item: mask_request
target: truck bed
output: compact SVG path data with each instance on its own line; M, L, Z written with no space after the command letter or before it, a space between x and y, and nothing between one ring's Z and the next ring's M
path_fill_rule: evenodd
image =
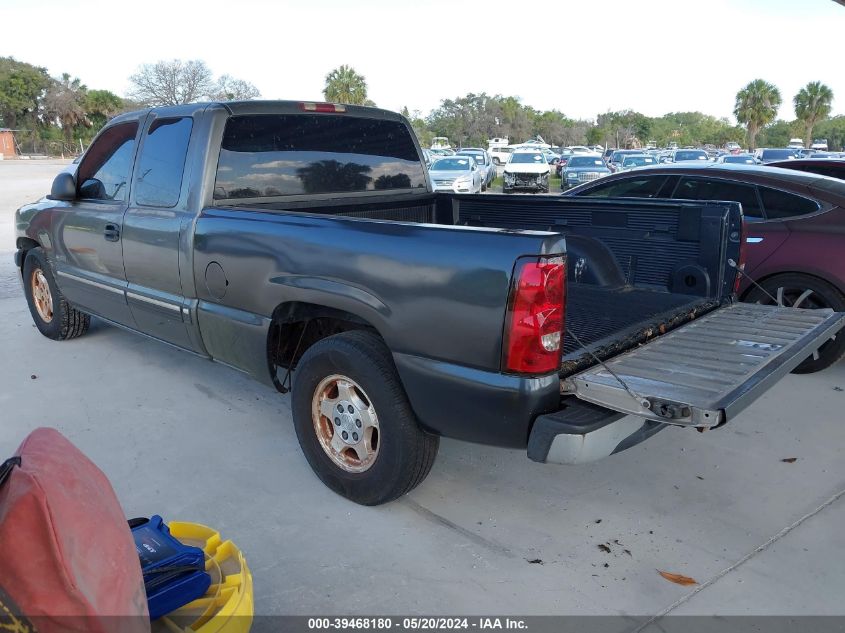
M561 376L565 377L595 365L595 358L607 359L684 324L720 306L730 295L735 272L726 265L727 258L738 259L741 214L738 203L613 200L551 196L458 195L438 194L429 198L364 200L289 204L283 210L383 221L520 230L549 231L565 235L568 264L566 328ZM278 203L249 206L258 210L279 211Z

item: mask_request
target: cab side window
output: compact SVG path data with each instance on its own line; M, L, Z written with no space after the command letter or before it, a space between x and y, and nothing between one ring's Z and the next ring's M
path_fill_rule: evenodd
M186 157L192 129L191 117L156 119L150 126L143 143L138 161L135 196L135 202L140 205L165 208L173 208L179 200Z
M126 200L128 184L135 150L135 140L138 128L138 122L129 122L115 125L105 130L89 148L77 171L78 195L80 199L95 200L122 201Z

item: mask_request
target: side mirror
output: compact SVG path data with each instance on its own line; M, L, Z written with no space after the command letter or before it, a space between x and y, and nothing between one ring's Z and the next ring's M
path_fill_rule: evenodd
M69 201L75 200L77 196L76 187L76 183L73 175L66 172L62 172L56 176L52 184L51 192L49 198L54 200Z

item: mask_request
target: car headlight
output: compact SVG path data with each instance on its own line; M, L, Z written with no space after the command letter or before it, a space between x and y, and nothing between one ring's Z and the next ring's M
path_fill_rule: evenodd
M566 178L569 179L577 179L577 174L574 172L567 172L566 174Z

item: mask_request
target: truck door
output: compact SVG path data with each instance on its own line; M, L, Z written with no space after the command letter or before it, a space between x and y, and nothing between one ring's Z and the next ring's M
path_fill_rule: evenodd
M150 114L139 141L139 151L135 167L132 193L124 221L123 236L123 257L127 282L127 300L138 329L145 333L183 348L196 349L189 332L191 313L180 276L180 268L190 274L191 267L180 260L182 255L180 238L189 228L194 216L187 211L188 185L191 173L186 173L186 159L195 118L183 108L170 110L159 110Z
M77 198L55 215L51 228L58 285L69 301L84 310L121 324L132 326L133 322L125 295L126 281L122 255L122 225L129 195L129 181L135 154L139 123L137 119L114 124L106 129L95 139L76 170Z

